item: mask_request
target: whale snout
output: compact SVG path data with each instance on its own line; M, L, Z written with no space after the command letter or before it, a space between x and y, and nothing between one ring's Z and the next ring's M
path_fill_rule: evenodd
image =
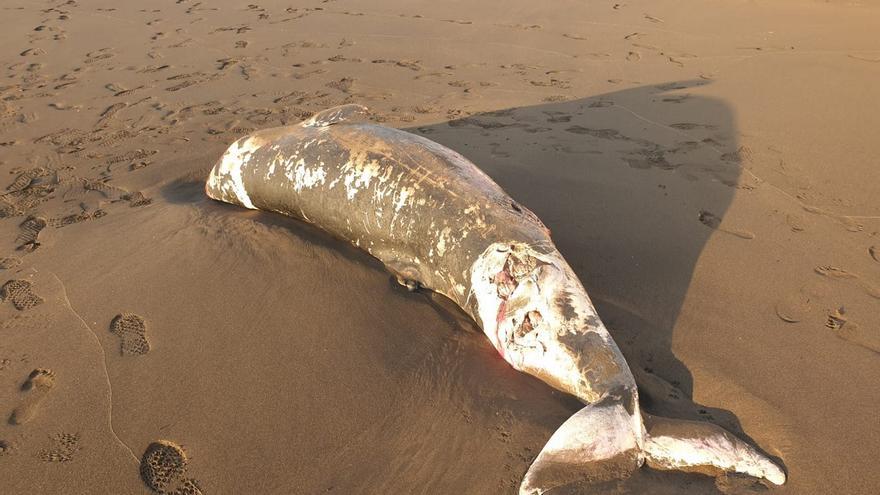
M537 376L558 389L576 396L589 404L614 394L629 405L635 393L634 380L624 358L602 323L577 277L555 249L541 251L525 243L505 243L491 246L474 265L472 272L472 285L484 331L502 356L515 368Z

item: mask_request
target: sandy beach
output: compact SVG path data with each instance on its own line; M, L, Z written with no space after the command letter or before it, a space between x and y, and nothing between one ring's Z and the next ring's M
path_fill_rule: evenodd
M689 494L870 495L880 491L880 236L880 6L873 2L757 1L461 2L315 0L311 2L158 0L145 2L5 0L0 8L0 489L10 494L393 494L515 494L529 465L556 429L583 405L505 363L473 321L436 295L402 289L377 259L303 222L211 201L203 191L208 172L230 143L258 129L294 124L328 107L355 102L371 108L374 121L432 139L463 154L541 218L585 287L637 378L643 407L653 414L718 423L783 464L789 481L780 488L739 475L719 478L641 469L627 480L557 490L569 494ZM146 475L141 459L160 452ZM164 484L162 476L179 477L179 488Z

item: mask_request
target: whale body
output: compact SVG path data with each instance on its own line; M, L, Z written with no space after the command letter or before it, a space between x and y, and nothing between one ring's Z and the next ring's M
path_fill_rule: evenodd
M709 423L657 418L641 412L636 384L627 362L602 322L580 280L555 247L548 230L535 214L514 200L490 178L461 154L420 136L367 122L368 110L357 104L328 109L297 125L261 130L235 141L213 167L205 186L208 197L248 208L280 213L312 224L367 251L382 262L407 288L426 288L448 297L475 321L508 364L580 399L586 406L564 423L551 437L525 475L519 493L533 495L573 482L623 478L647 461L652 468L716 474L735 471L782 485L786 474L761 452L719 427Z

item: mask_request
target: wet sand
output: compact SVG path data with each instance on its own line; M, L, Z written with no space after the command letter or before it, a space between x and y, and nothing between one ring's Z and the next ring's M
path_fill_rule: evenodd
M657 414L710 421L732 430L783 463L790 482L770 492L782 494L876 494L880 479L872 461L880 456L880 204L877 200L880 111L880 7L856 2L560 2L555 8L526 1L491 2L260 2L26 2L3 3L0 34L0 276L0 485L5 493L151 493L185 486L206 493L514 493L528 466L555 429L580 407L578 402L507 366L473 324L426 293L408 293L370 256L295 220L216 203L203 195L206 173L230 142L256 129L295 123L321 109L349 102L370 106L377 121L433 139L464 154L546 222L638 377L644 408ZM627 481L570 489L564 493L741 494L764 490L754 480L654 472L645 467ZM164 455L145 477L140 465L143 454L159 449Z

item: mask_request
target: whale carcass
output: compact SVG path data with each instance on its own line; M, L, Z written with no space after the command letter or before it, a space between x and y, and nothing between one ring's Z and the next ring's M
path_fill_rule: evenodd
M636 383L624 357L603 324L580 281L553 244L549 231L535 215L505 193L496 183L460 154L426 138L367 122L367 109L355 104L328 109L299 124L257 131L234 142L212 169L205 188L211 198L249 208L275 212L306 221L371 253L410 288L422 287L445 295L475 320L501 356L512 366L580 399L586 406L563 424L549 440L530 467L520 487L520 494L537 494L573 481L594 481L624 477L646 462L653 468L716 474L735 471L781 484L785 481L784 471L756 449L714 424L652 417L640 411Z

